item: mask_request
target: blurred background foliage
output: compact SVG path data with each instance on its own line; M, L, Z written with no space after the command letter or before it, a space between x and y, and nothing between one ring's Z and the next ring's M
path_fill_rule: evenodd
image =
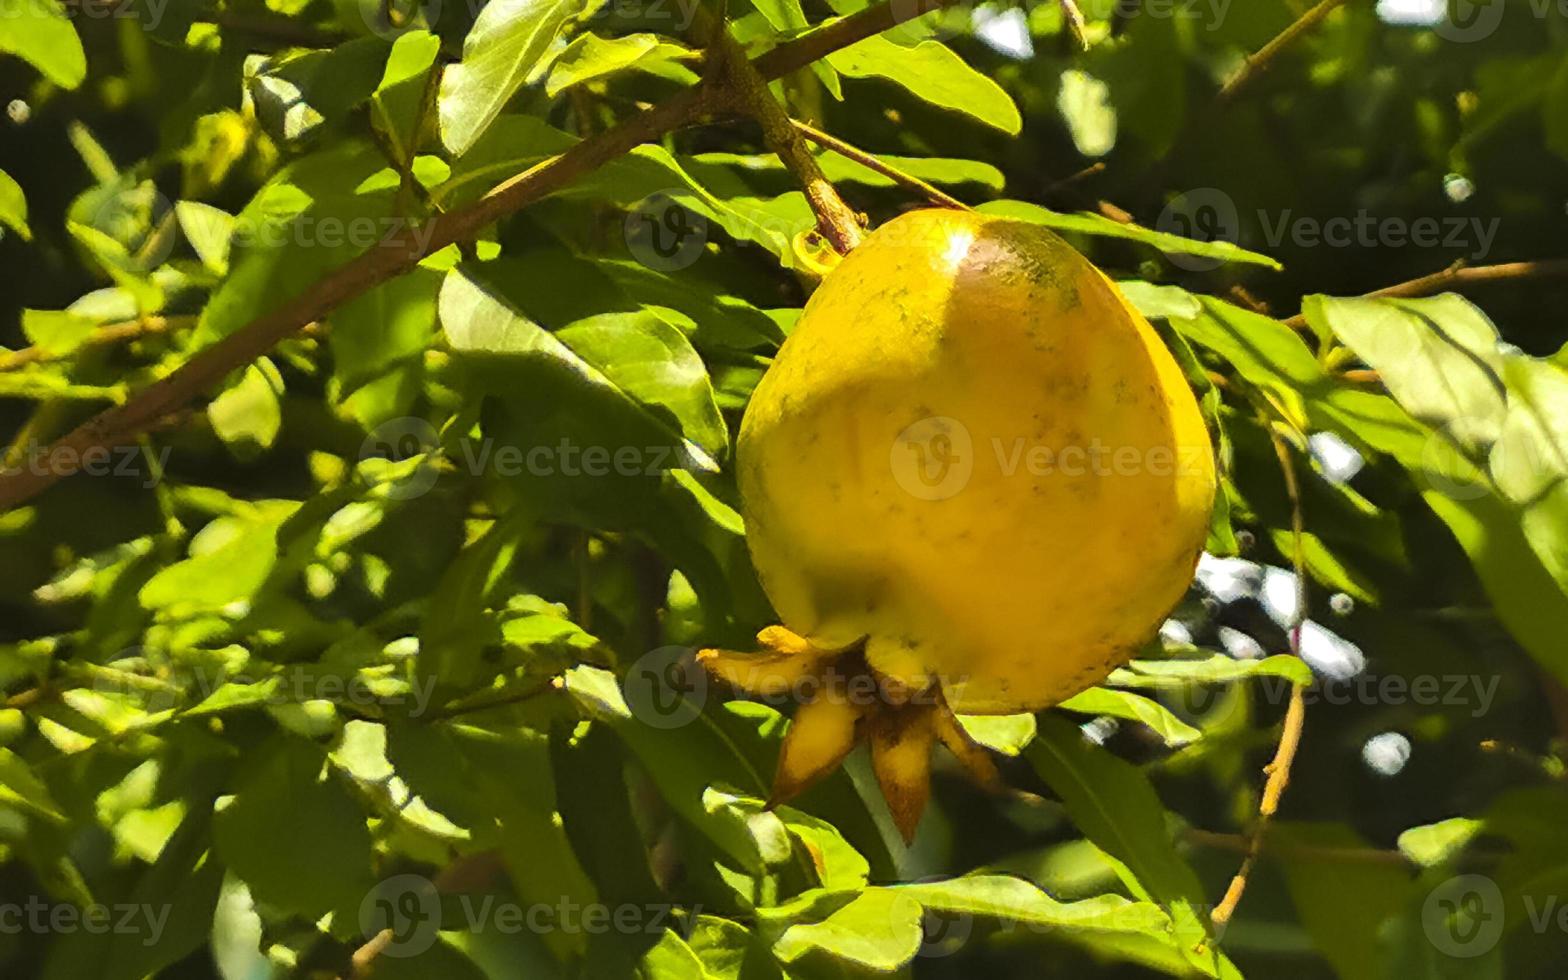
M698 686L676 725L656 709L686 646L741 643L772 618L747 562L729 462L739 412L813 284L792 239L812 223L805 201L749 124L711 119L639 150L347 304L109 460L110 475L70 478L0 521L0 909L150 909L124 929L0 926L5 977L286 977L371 976L592 977L1558 976L1568 958L1563 737L1568 731L1568 278L1539 267L1434 299L1343 300L1450 268L1561 259L1568 208L1568 18L1541 0L1300 4L1286 0L1085 0L1082 48L1055 3L959 5L901 25L777 85L794 114L984 208L1056 227L1119 282L1177 351L1220 439L1226 486L1194 590L1136 664L1061 710L978 725L1019 795L994 800L939 764L936 801L912 849L898 843L861 761L772 816L762 801L787 713ZM702 68L682 2L256 2L19 0L0 10L0 343L0 404L9 465L279 304L368 245L335 234L459 208L511 175L697 80ZM1221 938L1206 935L1205 916L1239 865L1294 681L1310 682L1304 743L1245 900ZM643 930L473 928L473 909L568 902L643 909ZM756 52L860 4L729 0L729 29ZM827 152L827 172L875 224L921 201L881 175ZM633 448L640 465L601 477L570 465L507 467L495 448ZM691 252L650 250L644 223L703 230ZM379 958L364 955L387 907L409 929ZM1305 16L1302 35L1254 58Z

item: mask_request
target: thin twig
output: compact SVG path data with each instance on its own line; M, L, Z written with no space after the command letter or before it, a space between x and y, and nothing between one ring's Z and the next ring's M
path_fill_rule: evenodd
M469 206L400 230L376 247L329 272L289 300L194 355L189 361L121 404L95 416L50 446L35 466L0 471L0 512L20 505L64 477L78 472L84 450L120 446L212 387L235 368L251 362L308 323L323 319L334 308L415 267L423 258L454 243L474 237L488 225L527 206L640 145L702 118L716 105L710 89L692 88L508 179ZM764 79L776 78L898 24L943 6L939 0L916 0L912 3L884 2L810 32L760 55L751 64Z
M54 353L38 346L34 346L0 355L0 372L14 371L29 365L48 362L74 355L81 348L102 346L167 332L171 330L194 325L197 320L196 316L153 316L136 320L110 324L99 327L76 348L67 354Z
M973 210L968 205L931 184L893 166L874 154L861 149L798 119L791 119L791 123L807 139L821 147L830 150L886 177L899 185L923 194L934 203L944 207L960 210Z
M741 108L756 119L762 129L764 141L799 182L817 221L818 230L839 254L846 254L861 242L863 232L855 213L844 201L808 148L803 134L792 122L784 107L769 90L768 83L749 61L722 21L711 17L709 55L721 60L721 70L733 96Z
M1293 684L1280 739L1274 758L1264 769L1267 776L1258 811L1258 819L1250 833L1243 863L1210 917L1216 928L1224 928L1233 916L1242 898L1261 851L1269 822L1276 813L1289 782L1291 769L1300 746L1305 720L1304 685ZM1281 468L1292 510L1293 564L1296 580L1296 607L1289 632L1290 653L1299 658L1302 626L1306 616L1309 597L1304 557L1304 520L1300 487L1288 446L1269 420L1264 418Z
M1211 125L1256 80L1272 68L1278 56L1320 23L1334 10L1348 0L1321 0L1295 21L1255 52L1245 57L1243 65L1224 82L1205 111L1190 112L1179 133L1158 163L1143 174L1140 182L1149 192L1156 189L1173 163L1192 145L1192 139L1198 131Z
M1065 189L1081 181L1104 172L1107 168L1107 164L1101 160L1085 167L1074 173L1048 184L1041 192L1045 197Z
M1412 298L1432 295L1450 289L1473 285L1529 279L1568 277L1568 258L1528 261L1469 267L1456 263L1438 272L1397 284L1381 288L1365 295L1369 297L1396 298ZM1299 313L1281 322L1297 330L1310 329L1305 316Z
M1233 101L1237 95L1271 68L1277 56L1324 20L1333 10L1344 4L1347 0L1322 0L1245 60L1243 66L1224 83L1216 97L1216 107L1221 107Z

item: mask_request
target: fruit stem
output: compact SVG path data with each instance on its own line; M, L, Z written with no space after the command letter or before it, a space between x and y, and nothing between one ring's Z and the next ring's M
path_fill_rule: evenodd
M863 230L857 217L828 179L785 109L768 88L768 83L748 58L722 22L715 20L711 27L708 51L711 57L719 59L719 71L741 109L755 118L761 126L765 143L801 184L808 202L817 218L818 229L839 254L847 254L863 238ZM700 21L695 27L700 31L707 29Z

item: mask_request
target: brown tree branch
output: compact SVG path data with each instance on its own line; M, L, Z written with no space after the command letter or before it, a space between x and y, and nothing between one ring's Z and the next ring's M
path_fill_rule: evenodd
M252 361L307 324L324 318L332 309L413 268L421 259L451 244L472 238L490 223L515 212L635 148L700 118L713 108L714 97L706 86L683 92L505 181L469 207L439 216L421 226L410 225L367 252L324 275L299 294L194 355L187 363L117 406L95 416L47 448L26 468L0 470L0 511L16 507L64 477L79 471L83 450L121 446L221 381L230 371ZM764 79L773 79L905 21L938 8L950 0L917 0L913 4L884 2L805 34L754 59L751 64Z
M1518 262L1468 267L1458 262L1440 271L1412 280L1381 288L1365 295L1369 297L1398 298L1413 298L1433 295L1442 291L1467 286L1528 279L1568 277L1568 258ZM1309 326L1304 315L1299 313L1281 322L1297 330L1308 330Z

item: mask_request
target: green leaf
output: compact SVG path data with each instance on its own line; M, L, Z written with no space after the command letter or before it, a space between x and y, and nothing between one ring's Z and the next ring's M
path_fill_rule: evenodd
M1511 634L1539 661L1561 679L1568 682L1568 657L1561 640L1568 628L1568 597L1537 555L1533 545L1522 529L1515 509L1479 485L1480 475L1476 474L1477 483L1466 492L1445 492L1441 489L1423 490L1422 497L1447 526L1469 558L1490 603Z
M701 959L681 936L667 928L660 935L658 940L643 955L637 966L637 980L712 980Z
M728 438L704 365L685 337L662 319L648 313L606 314L577 321L552 334L505 304L461 269L449 273L441 289L440 310L442 325L454 350L465 354L550 361L553 371L566 373L599 397L610 397L633 409L651 426L690 440L693 458L701 467L716 468L710 457L724 455ZM639 457L636 466L646 465L647 459Z
M263 358L241 370L238 380L207 405L207 415L214 432L238 458L248 459L271 447L282 424L281 402L284 380L268 358Z
M1546 145L1560 157L1568 160L1568 57L1564 57L1553 74L1545 95L1542 108L1542 116Z
M585 732L571 733L560 727L551 733L551 759L562 826L603 901L612 905L649 903L658 900L661 891L652 874L626 781L606 776L623 772L626 762L625 750L608 726L593 724Z
M157 974L204 946L211 933L216 903L224 877L224 868L212 853L212 827L214 822L210 797L201 794L190 799L190 811L163 847L151 867L142 872L129 898L128 906L151 910L158 919L159 931L155 942L146 929L113 930L100 975L105 980L136 980Z
M1012 876L977 874L928 883L893 886L890 890L917 900L928 912L951 916L993 920L1008 932L1058 937L1105 956L1138 963L1178 975L1189 974L1191 968L1184 955L1170 917L1160 906L1148 901L1131 901L1121 895L1105 894L1073 902L1060 902L1034 883ZM1234 970L1222 959L1219 970Z
M667 554L686 575L705 603L729 609L733 584L751 575L744 562L738 515L687 472L717 470L712 456L671 422L668 411L648 395L664 384L658 375L622 378L634 389L623 389L592 363L458 269L449 274L440 301L442 323L471 380L470 392L490 394L485 404L485 435L496 451L470 465L505 478L541 513L588 528L636 531Z
M789 926L774 944L774 952L784 963L792 963L812 952L819 950L837 959L878 972L891 972L913 959L920 946L923 909L917 899L892 889L868 889L819 922Z
M1354 861L1328 861L1308 855L1282 857L1286 881L1302 923L1338 976L1351 980L1381 980L1387 976L1388 952L1380 935L1388 920L1402 912L1416 890L1408 873L1401 865ZM1348 827L1334 824L1276 823L1270 826L1269 839L1280 841L1286 854L1316 848L1366 849L1366 843Z
M1112 672L1107 683L1123 687L1144 688L1180 687L1195 683L1227 683L1246 678L1261 676L1279 677L1300 684L1311 684L1312 672L1303 661L1293 655L1281 654L1254 660L1238 660L1222 654L1216 654L1206 659L1134 660Z
M794 257L790 242L795 232L814 226L814 219L802 194L795 192L776 198L762 198L752 195L749 188L737 180L727 186L714 180L716 174L710 170L698 179L662 146L645 144L560 192L565 198L606 200L625 208L640 204L653 195L663 195L720 226L732 237L764 246L788 266Z
M215 816L213 840L224 863L246 882L257 901L313 920L331 911L351 916L344 925L351 925L363 899L371 889L371 839L364 810L329 764L324 750L311 742L291 735L277 735L262 751L250 754L233 791L235 799Z
M1192 318L1201 315L1203 307L1194 295L1180 287L1154 284L1139 280L1122 280L1117 282L1117 286L1132 305L1148 319L1170 318Z
M518 514L495 523L477 540L465 547L448 567L435 588L420 631L419 673L445 687L459 689L470 688L480 681L480 660L484 648L501 640L499 625L490 613L492 595L516 553L527 524L526 515Z
M1067 124L1075 146L1080 154L1092 158L1103 156L1116 147L1118 114L1111 102L1111 90L1104 82L1085 72L1075 69L1070 69L1062 74L1057 106Z
M546 94L552 97L573 86L600 79L631 68L695 83L699 76L679 63L696 59L697 53L686 47L648 33L633 34L607 40L589 32L577 37L554 59L546 84Z
M994 80L967 65L955 52L939 42L927 40L910 47L904 47L879 34L829 55L826 60L838 72L852 78L880 77L899 84L921 99L938 106L966 113L1010 135L1016 135L1022 129L1022 118L1014 101Z
M1503 375L1507 389L1507 409L1500 436L1489 457L1489 469L1500 492L1520 510L1522 528L1533 549L1564 592L1568 594L1568 371L1549 362L1517 355L1506 358Z
M23 806L28 810L52 820L62 822L66 819L53 799L47 787L26 762L9 749L0 748L0 800Z
M1144 697L1124 691L1096 687L1083 691L1057 706L1064 710L1095 715L1104 715L1138 722L1148 726L1170 746L1177 747L1191 743L1201 737L1201 731L1183 722L1161 704Z
M160 281L154 273L173 247L178 230L165 200L152 180L127 173L90 188L75 198L67 210L66 227L73 238L134 302L138 314L157 313L167 299Z
M569 19L597 6L590 0L494 0L481 10L464 42L462 61L447 67L441 82L438 106L441 132L445 146L457 157L471 149L517 91L544 67L546 53Z
M1302 564L1313 577L1335 591L1346 593L1359 601L1375 604L1379 598L1376 583L1368 576L1348 565L1315 533L1303 531L1301 535ZM1269 528L1269 537L1281 555L1294 555L1295 537L1290 528Z
M32 234L27 222L28 211L26 198L20 185L8 174L0 169L0 223L16 231L25 242L31 240Z
M829 889L862 887L867 884L870 869L869 862L854 847L837 828L825 821L795 808L786 806L778 806L773 809L790 833L808 845L820 884ZM756 800L760 808L764 801Z
M1047 714L1039 716L1040 733L1024 754L1060 798L1077 827L1101 849L1127 866L1139 885L1171 915L1185 956L1195 965L1213 975L1219 971L1203 917L1205 898L1200 880L1175 850L1166 825L1165 809L1143 772L1089 741L1077 727L1060 718Z
M1092 213L1064 214L1022 201L1005 200L984 203L977 208L980 212L1028 221L1061 231L1129 240L1152 247L1166 254L1183 254L1234 262L1260 265L1277 270L1283 268L1276 260L1222 240L1204 242L1150 229L1133 223L1123 223Z
M387 57L381 78L372 96L373 120L385 134L392 154L399 161L417 160L416 151L422 141L422 133L415 131L427 124L427 80L430 72L441 70L436 64L441 44L440 38L426 30L412 30L401 34L396 38Z
M1018 756L1037 734L1037 720L1031 712L1010 715L958 715L960 723L971 738L994 751L1010 756Z
M455 723L450 730L439 735L424 726L402 733L406 739L439 738L469 784L478 788L473 800L493 815L499 827L500 850L511 873L511 881L524 905L574 903L584 907L599 902L599 896L579 861L557 811L557 793L548 737L531 729L508 726L505 731L493 731ZM581 931L555 930L543 939L559 955L581 955L589 938Z
M650 714L659 704L643 697L660 698L660 680L667 664L647 662L633 665L623 688L614 675L597 667L575 666L564 674L566 691L586 717L608 725L648 771L666 802L743 868L760 875L765 867L756 837L748 825L747 813L728 799L709 796L713 786L735 787L747 798L765 798L768 785L762 758L752 755L759 749L757 712L766 711L759 724L781 738L782 723L776 713L757 705L724 705L715 712L698 711L691 701L689 709ZM631 692L637 711L626 699ZM684 724L670 724L677 719L688 719Z
M374 94L383 75L391 45L381 37L363 35L329 49L282 55L262 63L257 71L246 75L246 89L251 97L258 120L274 138L291 142L307 137L325 124L337 123Z
M324 274L381 243L403 223L392 216L394 189L371 185L370 178L388 169L379 152L365 143L345 141L324 150L301 157L276 174L238 214L230 273L208 302L193 338L203 346L229 334L258 316L271 312L301 293Z
M576 321L557 331L555 335L583 359L603 372L608 381L653 413L671 416L670 421L691 441L717 459L728 453L728 430L718 408L705 365L685 337L665 320L649 312L604 314Z
M1303 302L1303 313L1312 326L1337 337L1379 374L1390 393L1413 417L1446 433L1471 454L1481 454L1496 439L1504 413L1504 398L1499 376L1502 362L1496 329L1480 310L1455 294L1419 299L1374 299L1310 296Z
M62 356L70 353L92 336L98 324L96 319L67 311L51 311L24 309L22 313L22 329L29 342L53 356Z
M420 81L434 63L440 51L440 39L429 31L415 30L401 34L396 38L388 55L381 79L375 90L376 96L384 96L399 86L412 81Z
M375 287L329 314L328 342L332 353L332 398L369 431L390 420L409 415L425 376L425 353L437 336L437 298L443 277L432 271L421 268Z
M809 22L804 12L800 0L754 0L753 5L773 29L780 32L796 32L809 27Z
M0 51L17 55L33 64L46 78L67 89L75 89L85 80L87 67L84 50L76 29L60 6L50 0L10 0L8 8L0 18Z
M1478 835L1484 826L1484 821L1470 818L1457 817L1431 824L1410 828L1400 834L1397 843L1400 852L1416 864L1424 868L1446 864L1460 853L1468 843Z
M232 236L237 223L234 216L218 208L196 201L181 200L175 204L176 217L186 239L208 270L223 277L228 271Z
M285 515L277 514L268 517L221 517L211 522L192 540L189 558L161 568L139 591L139 600L144 608L182 615L198 612L224 610L232 604L251 600L267 579L278 558L278 531Z

